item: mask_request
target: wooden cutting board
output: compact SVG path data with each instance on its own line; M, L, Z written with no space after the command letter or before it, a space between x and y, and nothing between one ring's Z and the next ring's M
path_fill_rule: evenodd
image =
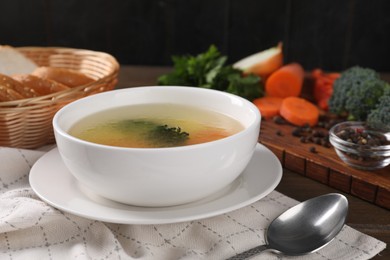
M299 138L292 136L293 126L289 125L278 125L271 121L262 121L260 136L259 141L265 145L276 154L284 167L307 177L318 181L346 193L352 194L363 199L385 208L390 209L390 166L380 170L370 172L362 171L349 167L340 160L332 148L327 148L316 145L317 153L313 154L309 150L313 144L304 144L300 142ZM134 86L153 85L154 83L149 79L154 79L161 75L171 71L171 68L164 67L148 68L148 74L145 74L145 67L139 67L133 68L127 70L124 66L121 70L119 83L117 88L122 88ZM304 84L302 96L308 99L312 99L313 82L309 78L310 73L307 73ZM382 73L382 78L390 83L390 73ZM279 129L285 136L280 136L276 133Z
M262 120L259 142L268 147L279 159L284 167L298 173L344 192L351 194L382 207L390 209L390 166L379 170L371 171L363 171L347 166L337 155L333 147L328 148L311 143L302 143L299 137L292 136L292 132L295 127L289 124L277 124L270 120ZM316 153L310 151L311 146L316 148Z

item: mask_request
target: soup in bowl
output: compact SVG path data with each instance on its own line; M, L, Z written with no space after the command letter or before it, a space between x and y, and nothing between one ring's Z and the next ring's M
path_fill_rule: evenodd
M222 189L234 181L246 167L253 155L258 139L261 117L257 108L250 102L240 97L220 91L199 88L175 86L152 86L116 90L98 94L77 100L61 108L52 119L56 141L63 162L80 184L96 194L114 201L139 206L172 206L192 202L206 197Z

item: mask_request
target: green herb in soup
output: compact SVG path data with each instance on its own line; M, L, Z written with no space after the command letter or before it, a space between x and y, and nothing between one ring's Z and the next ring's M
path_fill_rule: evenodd
M123 120L117 123L111 124L113 125L109 126L115 128L125 134L130 133L135 133L142 137L150 146L155 147L169 147L185 145L185 143L189 138L189 133L182 131L180 127L170 127L167 125L161 125L149 121L139 120L133 120L129 119L127 120Z
M203 143L220 139L234 134L242 130L243 126L236 120L223 114L213 111L188 106L171 104L145 104L141 105L126 106L103 111L89 116L76 123L69 131L70 134L78 138L95 143L114 146L140 148L149 148L172 147Z
M161 125L156 127L151 131L147 133L147 137L148 141L149 142L156 145L157 146L163 146L170 147L182 145L185 145L185 143L189 138L189 133L185 132L182 132L180 127L170 127L167 125Z

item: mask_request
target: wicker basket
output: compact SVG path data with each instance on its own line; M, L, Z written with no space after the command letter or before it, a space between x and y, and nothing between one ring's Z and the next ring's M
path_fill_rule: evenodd
M67 90L43 96L13 101L4 102L0 102L0 146L16 147L21 148L36 148L46 144L50 144L54 142L54 136L52 126L52 118L57 111L66 104L85 96L113 89L117 83L119 70L119 65L115 58L106 53L78 49L46 47L22 47L17 49L40 66L58 67L76 70L87 75L96 80L92 83Z

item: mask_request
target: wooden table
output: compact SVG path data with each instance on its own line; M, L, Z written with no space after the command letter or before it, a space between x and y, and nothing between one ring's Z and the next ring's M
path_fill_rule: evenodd
M348 194L343 193L335 189L313 180L287 169L284 169L282 179L276 190L296 200L301 201L320 195L333 192L338 192L343 194L349 199L349 213L347 223L349 226L366 234L374 237L386 243L388 248L381 252L381 256L377 256L373 259L390 259L390 211L370 203ZM170 68L164 67L127 66L122 66L119 75L119 82L117 88L123 88L139 86L156 85L157 77L171 70Z

